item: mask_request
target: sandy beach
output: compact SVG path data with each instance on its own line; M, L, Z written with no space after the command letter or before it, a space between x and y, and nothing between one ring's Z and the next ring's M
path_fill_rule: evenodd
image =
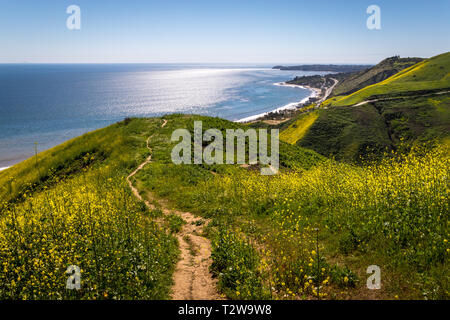
M254 121L267 115L271 113L278 112L284 110L291 110L296 108L300 105L305 103L307 101L312 97L316 97L320 94L320 90L316 88L314 88L307 86L288 84L285 82L281 82L277 83L274 83L274 85L279 86L285 86L294 88L298 88L307 89L311 91L310 95L301 100L301 101L290 103L281 107L275 109L271 111L243 118L236 121L234 122L238 122L240 123Z

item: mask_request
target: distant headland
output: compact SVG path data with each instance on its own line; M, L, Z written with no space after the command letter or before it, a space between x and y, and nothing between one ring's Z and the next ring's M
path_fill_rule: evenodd
M302 71L335 72L355 72L367 69L374 65L345 65L323 64L313 64L312 65L308 65L286 66L280 66L282 65L275 66L271 69L287 70L289 71L296 70Z

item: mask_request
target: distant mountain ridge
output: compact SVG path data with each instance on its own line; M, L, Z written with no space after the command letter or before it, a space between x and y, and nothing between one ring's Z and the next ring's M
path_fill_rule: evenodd
M286 66L280 66L282 65L275 66L271 69L287 70L290 71L294 70L305 71L332 72L356 72L360 71L365 70L373 66L374 65L345 65L323 64L314 64L312 65L308 65Z

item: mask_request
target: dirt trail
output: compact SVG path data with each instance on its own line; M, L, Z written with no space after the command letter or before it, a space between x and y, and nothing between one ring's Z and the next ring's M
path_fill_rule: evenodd
M145 161L140 164L126 179L129 186L136 198L137 198L141 201L143 201L146 205L148 207L153 210L154 206L147 201L148 200L143 199L138 190L133 185L131 181L131 178L136 175L136 173L140 171L144 166L151 162L152 156L151 154L152 150L149 145L149 141L154 136L153 135L149 136L146 142L146 146L147 148L150 152L150 154ZM162 128L167 124L167 120L164 119L162 124L161 127Z
M216 280L212 278L209 268L211 264L211 244L209 240L202 236L203 228L209 221L198 217L188 212L184 212L168 209L168 203L164 200L157 200L158 204L162 207L162 211L166 215L173 213L181 217L186 223L177 235L180 252L180 259L177 264L173 279L174 283L171 297L175 300L216 300L221 298L216 288ZM151 153L145 161L138 166L126 179L130 188L135 196L146 204L151 210L156 207L141 196L138 190L132 185L131 178L134 176L146 165L151 162ZM148 143L152 137L151 135L146 142L148 150L152 151ZM163 127L168 123L165 119L161 127ZM153 198L148 192L148 196Z
M183 218L186 222L181 231L177 236L180 246L181 255L174 274L174 284L172 288L172 299L177 300L216 300L221 298L216 289L216 280L212 278L209 270L211 263L211 245L209 240L201 235L203 231L203 226L208 222L198 218L188 212L179 212L175 211L175 213Z
M436 92L425 94L414 95L406 96L401 96L385 98L382 98L370 100L366 100L353 105L350 105L350 107L354 107L364 105L372 102L383 101L394 100L403 99L411 97L411 98L418 97L423 97L427 96L440 95L448 93L450 93L450 91L439 91L441 92Z

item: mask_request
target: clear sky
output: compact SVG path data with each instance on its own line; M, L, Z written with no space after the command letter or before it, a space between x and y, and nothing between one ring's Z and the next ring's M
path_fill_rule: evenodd
M375 63L384 58L392 55L429 57L450 50L450 0L405 1L401 0L316 0L312 1L294 0L260 1L246 0L126 0L117 1L83 0L0 0L0 63L19 62L138 62L257 63ZM66 26L66 8L73 3L81 8L81 30L68 30ZM367 6L377 4L381 9L381 30L369 30L366 26Z

